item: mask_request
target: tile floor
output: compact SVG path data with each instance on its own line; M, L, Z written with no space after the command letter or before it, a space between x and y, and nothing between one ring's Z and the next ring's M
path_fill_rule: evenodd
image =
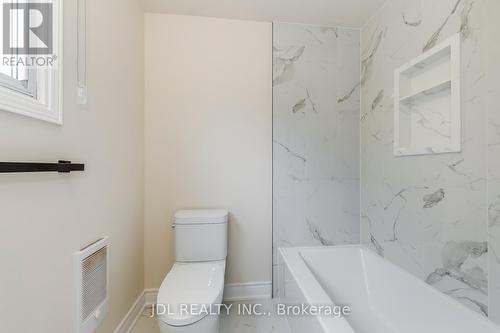
M220 333L290 333L290 329L287 321L285 317L277 316L274 311L275 307L273 302L270 300L250 302L256 304L263 304L261 312L268 312L272 314L269 316L246 316L238 315L238 304L250 304L246 302L240 303L233 303L231 315L221 315L221 324ZM150 310L146 309L143 315L140 317L131 333L159 333L159 329L155 318L149 318Z

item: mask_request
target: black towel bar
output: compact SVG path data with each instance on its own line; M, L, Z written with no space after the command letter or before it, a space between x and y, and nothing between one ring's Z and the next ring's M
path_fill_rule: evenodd
M72 163L69 161L60 160L58 163L41 163L19 162L0 162L0 173L21 173L44 172L48 172L69 173L75 171L84 171L85 165L81 164Z

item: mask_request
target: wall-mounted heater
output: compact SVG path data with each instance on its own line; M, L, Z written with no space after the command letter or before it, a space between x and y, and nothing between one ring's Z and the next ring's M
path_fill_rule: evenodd
M108 311L108 277L109 273L108 256L108 238L105 237L87 246L74 254L75 310L75 333L91 333L96 329L106 316Z

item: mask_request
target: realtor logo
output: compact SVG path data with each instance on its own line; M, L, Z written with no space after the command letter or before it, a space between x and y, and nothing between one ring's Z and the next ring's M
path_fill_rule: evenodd
M3 53L13 55L45 55L52 54L53 50L53 3L35 2L16 2L14 3L3 3Z

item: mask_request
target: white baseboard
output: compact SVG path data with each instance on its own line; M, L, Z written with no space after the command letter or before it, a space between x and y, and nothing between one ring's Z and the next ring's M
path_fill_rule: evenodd
M146 300L145 295L146 291L143 291L136 300L128 312L119 324L116 329L114 333L130 333L143 311L146 304Z
M226 283L224 290L224 301L253 301L263 299L270 299L272 292L272 286L271 282L260 282L256 283L227 284Z
M251 301L263 299L270 299L272 294L272 282L259 282L257 283L226 284L224 290L224 301L230 302L239 301ZM155 304L157 296L158 289L147 289L144 291L145 299L145 304L148 305Z
M260 282L256 283L226 284L224 290L224 301L230 302L243 301L252 301L271 298L272 288L271 282ZM158 289L145 289L139 296L116 329L114 333L130 333L146 306L155 304L157 299Z
M156 304L157 297L158 291L159 289L157 288L155 289L146 289L144 290L145 300L145 304L146 306L154 304Z

